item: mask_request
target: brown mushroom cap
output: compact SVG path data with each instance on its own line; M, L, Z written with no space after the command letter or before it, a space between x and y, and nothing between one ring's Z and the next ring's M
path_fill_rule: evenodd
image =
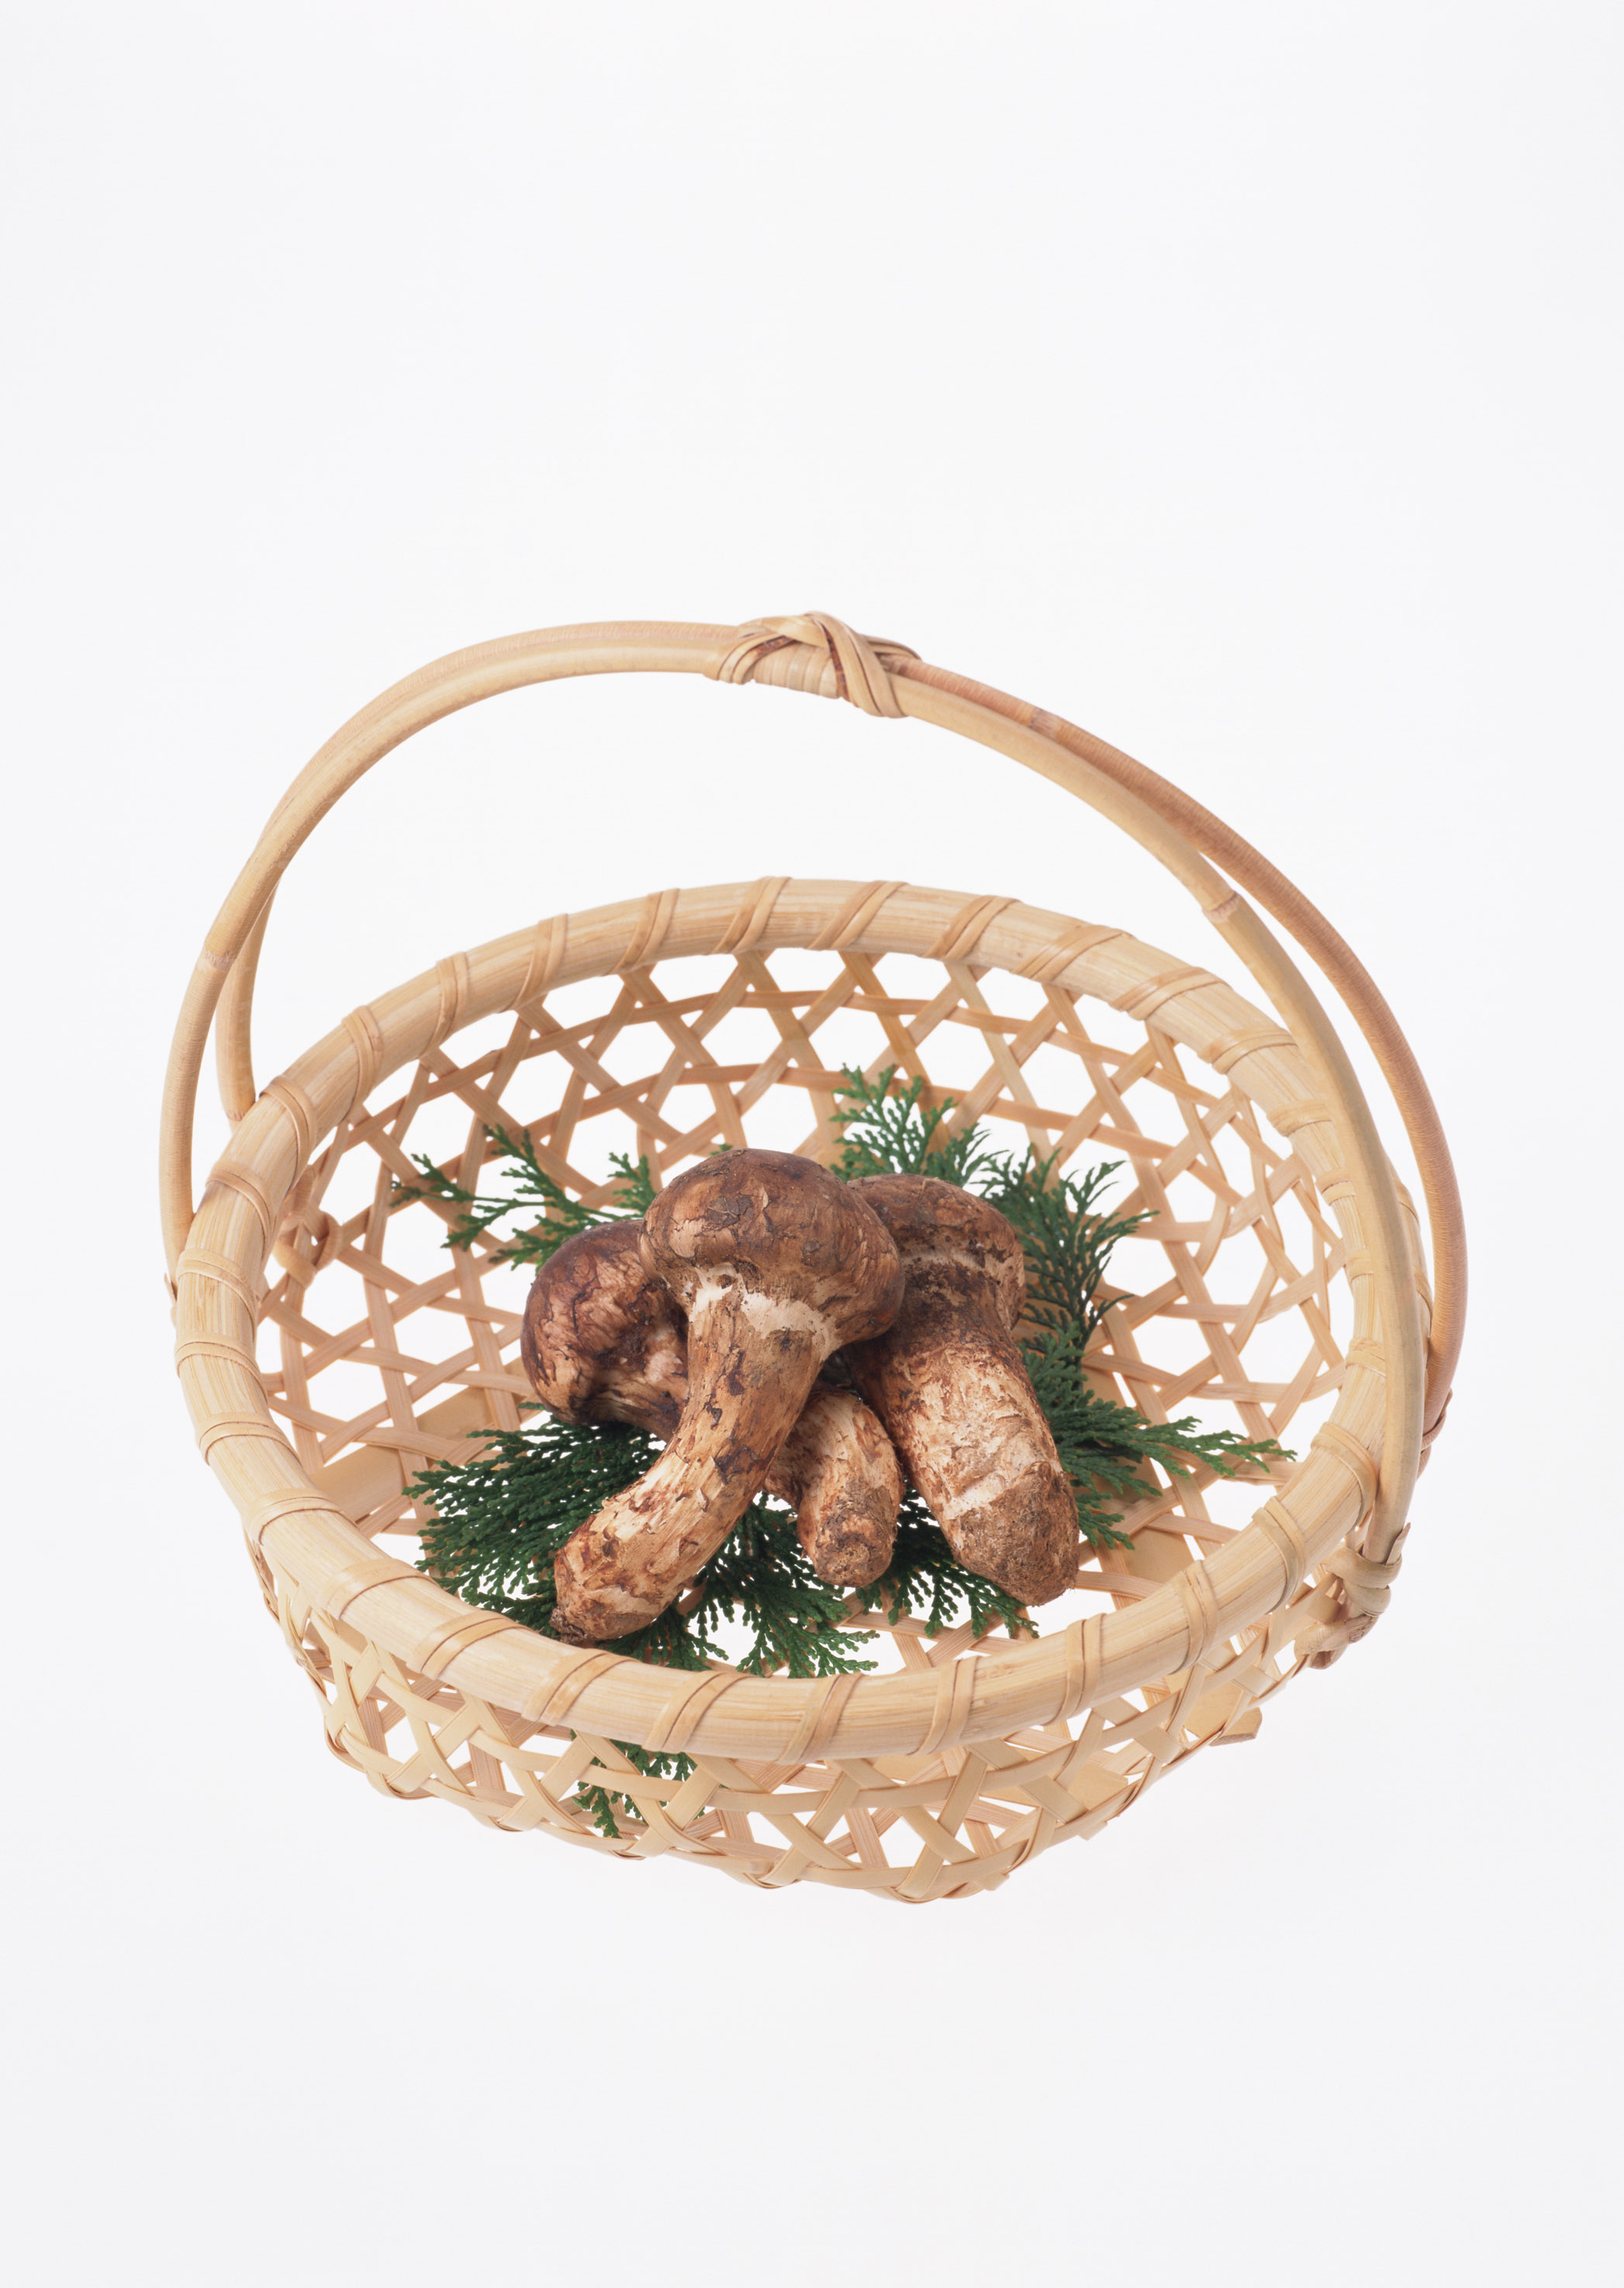
M573 1535L555 1561L557 1633L575 1642L617 1639L654 1619L709 1559L761 1489L827 1358L837 1347L870 1337L889 1324L903 1292L897 1251L880 1220L853 1189L801 1156L744 1149L717 1156L685 1172L657 1201L646 1219L642 1259L688 1315L689 1394L679 1424L665 1450L639 1483L612 1500Z
M642 1258L692 1319L725 1301L770 1337L792 1327L829 1352L889 1326L901 1296L901 1275L894 1243L857 1190L802 1155L741 1148L717 1156L686 1172L660 1196L645 1219ZM741 1293L762 1298L762 1308L741 1303Z
M980 1308L979 1291L973 1282L981 1282L1002 1323L1011 1331L1019 1322L1026 1300L1025 1258L1016 1229L990 1203L960 1187L921 1174L857 1178L852 1187L880 1216L904 1260L910 1308L917 1312L935 1287L955 1299L955 1308Z
M848 1348L844 1357L860 1392L884 1425L959 1561L1026 1603L1041 1603L1061 1593L1074 1579L1078 1553L1077 1506L1013 1333L1025 1299L1024 1263L1017 1234L994 1208L959 1188L926 1176L910 1175L860 1179L851 1188L872 1205L897 1243L907 1277L903 1301L889 1331Z
M641 1258L642 1219L614 1221L580 1234L560 1246L538 1272L527 1299L521 1334L521 1363L543 1403L566 1421L578 1423L613 1420L632 1423L668 1440L676 1429L687 1394L686 1340L682 1318L663 1284L649 1276Z
M598 1227L566 1242L542 1266L529 1292L521 1332L522 1364L544 1406L566 1422L631 1422L669 1442L685 1406L689 1388L685 1324L667 1287L646 1271L641 1258L642 1220L630 1219ZM891 1553L902 1490L901 1467L880 1422L853 1392L819 1382L772 1461L765 1489L795 1510L800 1542L819 1577L836 1586L866 1586L883 1572Z

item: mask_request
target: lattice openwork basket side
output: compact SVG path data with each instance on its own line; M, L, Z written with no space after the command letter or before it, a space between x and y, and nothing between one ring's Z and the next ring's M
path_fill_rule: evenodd
M1151 774L1070 727L821 618L745 628L617 627L554 631L452 656L383 696L317 757L281 806L210 937L179 1026L165 1116L165 1199L182 1382L204 1455L236 1503L267 1602L321 1699L329 1743L386 1793L456 1802L488 1823L637 1858L673 1852L767 1887L808 1879L914 1902L978 1892L1063 1838L1090 1835L1202 1745L1249 1739L1265 1698L1366 1632L1388 1600L1416 1469L1447 1397L1463 1294L1459 1211L1436 1114L1384 1004L1329 927L1254 852ZM1132 1551L1081 1554L1076 1589L1039 1614L1036 1640L883 1621L852 1594L852 1625L878 1631L879 1673L814 1681L666 1669L567 1646L451 1597L416 1570L412 1475L519 1421L521 1275L477 1249L448 1251L438 1210L397 1197L425 1150L471 1188L494 1128L523 1129L559 1181L599 1199L614 1150L646 1155L660 1180L720 1145L760 1144L832 1157L838 1076L852 1064L917 1076L1012 1143L1123 1164L1132 1206L1155 1210L1093 1364L1098 1387L1158 1419L1188 1412L1294 1448L1295 1465L1251 1486L1149 1485L1128 1519ZM953 728L1063 782L1168 862L1259 981L1270 1010L1100 917L1057 916L1002 898L903 885L777 879L664 893L537 924L451 958L357 1012L260 1092L248 1066L253 973L274 882L320 814L365 768L422 725L491 692L578 673L648 669L777 682ZM1434 1236L1435 1309L1417 1226L1330 1021L1240 889L1249 889L1312 950L1374 1043L1414 1142ZM188 1164L195 1080L218 1005L222 1084L235 1132L193 1213ZM574 1792L590 1776L637 1805L607 1838ZM624 1742L683 1760L661 1780L631 1768Z

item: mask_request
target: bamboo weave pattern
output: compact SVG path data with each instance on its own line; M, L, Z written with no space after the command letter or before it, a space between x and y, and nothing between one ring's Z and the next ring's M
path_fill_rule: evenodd
M202 1446L237 1500L266 1600L321 1698L333 1749L391 1795L448 1799L488 1823L634 1857L673 1852L765 1887L811 1879L913 1903L984 1890L1054 1841L1092 1834L1203 1745L1253 1737L1263 1703L1306 1663L1331 1660L1386 1604L1398 1559L1361 1553L1381 1458L1385 1348L1374 1303L1370 1249L1329 1108L1292 1035L1218 980L1107 925L1041 912L1003 897L780 878L650 897L561 918L450 959L346 1021L259 1096L211 1176L178 1269L178 1358ZM517 1427L527 1390L515 1356L525 1278L476 1251L447 1252L434 1207L392 1204L423 1149L472 1188L491 1126L524 1127L560 1182L601 1198L612 1149L646 1155L661 1180L720 1144L764 1143L831 1157L840 1066L917 1075L1007 1142L1125 1163L1119 1204L1156 1210L1099 1359L1100 1386L1160 1418L1187 1412L1296 1448L1297 1464L1233 1501L1201 1480L1147 1495L1127 1519L1135 1550L1083 1558L1074 1594L1041 1613L1038 1645L880 1623L881 1676L807 1685L637 1668L604 1652L576 1653L448 1597L414 1571L409 1475L490 1427ZM789 623L740 632L740 674L806 655ZM601 1836L570 1791L584 1779L636 1800L617 1840ZM631 1768L616 1739L693 1759L685 1776L652 1781ZM1410 1248L1414 1291L1427 1307L1418 1234Z

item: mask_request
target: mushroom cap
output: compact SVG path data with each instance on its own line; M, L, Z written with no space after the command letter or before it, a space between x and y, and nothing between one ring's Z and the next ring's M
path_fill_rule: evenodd
M857 1178L848 1188L875 1212L893 1240L913 1286L936 1262L945 1273L978 1275L987 1283L1002 1324L1012 1330L1021 1318L1026 1295L1025 1259L1019 1239L1010 1222L985 1200L953 1184L920 1173Z
M593 1227L564 1243L540 1269L527 1299L521 1331L521 1362L538 1395L551 1411L573 1423L625 1418L669 1435L686 1395L686 1355L680 1315L665 1288L649 1278L641 1258L642 1219L624 1219Z
M645 1219L642 1260L691 1315L701 1297L733 1290L811 1315L805 1323L833 1348L878 1334L891 1323L905 1284L896 1248L881 1220L858 1191L804 1156L744 1148L717 1156L689 1169L661 1193Z

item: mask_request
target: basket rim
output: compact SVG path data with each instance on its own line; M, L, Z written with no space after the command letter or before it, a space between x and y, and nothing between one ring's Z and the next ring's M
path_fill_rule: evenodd
M422 1673L537 1727L562 1724L660 1749L770 1757L912 1754L1001 1737L1198 1665L1204 1652L1291 1597L1306 1573L1371 1517L1380 1489L1387 1374L1406 1368L1377 1334L1376 1267L1346 1114L1291 1031L1217 979L1120 931L1009 901L901 884L774 880L661 893L549 919L441 962L348 1017L262 1092L212 1171L177 1267L177 1360L202 1450L234 1500L251 1543L330 1621ZM907 953L1033 976L1146 1019L1239 1084L1297 1152L1348 1240L1356 1325L1342 1391L1303 1458L1236 1537L1137 1604L985 1657L957 1656L935 1671L815 1680L661 1669L608 1651L574 1648L452 1597L400 1559L384 1557L308 1475L273 1417L255 1360L258 1285L289 1196L313 1152L379 1082L466 1025L580 979L649 969L656 961L741 949L800 948ZM1404 1223L1406 1283L1424 1280L1417 1236Z
M1397 1198L1382 1194L1380 1140L1340 1038L1288 955L1240 894L1247 891L1317 964L1366 1038L1398 1107L1415 1153L1432 1236L1436 1299L1428 1331L1419 1422L1406 1385L1390 1393L1389 1445L1398 1464L1366 1535L1368 1555L1390 1558L1421 1456L1443 1423L1463 1338L1468 1269L1462 1206L1446 1138L1423 1075L1390 1007L1351 947L1288 878L1208 809L1134 759L1076 726L988 686L927 663L908 648L861 636L829 614L812 613L726 628L687 623L603 623L528 632L449 654L408 676L349 719L307 765L277 807L207 935L182 1004L164 1085L160 1138L160 1193L170 1279L192 1219L191 1136L197 1084L208 1037L215 1023L224 1101L234 1120L255 1101L248 1024L258 952L272 898L287 864L329 807L382 757L427 725L496 693L581 675L627 672L698 673L724 683L763 682L846 700L871 716L919 719L966 737L1049 778L1134 838L1178 879L1311 1049L1351 1116L1360 1172L1371 1185L1388 1255L1401 1256ZM1403 1313L1397 1282L1386 1291L1390 1311Z

